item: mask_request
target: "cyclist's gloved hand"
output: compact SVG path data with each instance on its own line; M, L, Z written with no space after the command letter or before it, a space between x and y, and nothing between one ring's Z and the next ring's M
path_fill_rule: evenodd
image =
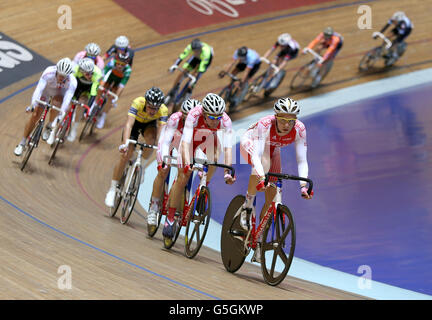
M128 150L128 144L123 144L119 146L119 151L122 153L126 153Z
M307 47L305 47L304 49L303 47L302 54L306 54L307 50Z
M307 191L309 189L305 186L302 186L301 189L301 196L306 199L312 199L314 193L312 189L310 196Z
M231 174L227 173L224 176L224 180L226 184L232 184L236 181L236 177L231 176Z
M221 70L218 75L221 79L222 78L225 76L226 72L222 70L222 72Z
M169 69L169 72L172 73L174 72L177 66L178 65L173 64Z

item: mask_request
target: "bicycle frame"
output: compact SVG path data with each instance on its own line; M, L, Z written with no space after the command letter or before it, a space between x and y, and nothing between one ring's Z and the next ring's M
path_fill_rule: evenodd
M112 97L113 97L112 103L116 103L118 99L118 96L113 92L106 88L102 86L99 86L99 90L103 91L102 92L99 99L98 100L95 105L96 106L98 107L97 111L94 114L92 121L95 122L96 122L96 118L95 116L100 112L101 112L106 102L106 96L109 95Z
M192 75L189 71L182 68L178 66L174 66L174 70L178 70L183 73L183 76L176 85L179 89L181 84L185 78L189 78L185 85L179 93L178 90L179 92L178 88L174 93L173 100L172 102L175 104L178 104L181 98L182 97L189 86L193 86L196 82L196 77Z

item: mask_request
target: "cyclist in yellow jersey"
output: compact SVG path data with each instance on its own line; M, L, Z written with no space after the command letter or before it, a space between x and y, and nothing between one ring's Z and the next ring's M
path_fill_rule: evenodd
M168 108L162 103L164 100L164 95L160 88L153 87L146 92L145 97L139 97L134 99L128 113L128 117L122 135L122 144L119 146L120 158L114 169L111 185L105 199L105 204L109 207L114 207L115 191L127 163L131 157L134 151L135 145L130 148L126 141L129 139L138 140L139 135L142 135L146 144L154 145L159 138L160 133L168 118ZM143 151L143 157L146 161L150 156L153 149L147 149Z

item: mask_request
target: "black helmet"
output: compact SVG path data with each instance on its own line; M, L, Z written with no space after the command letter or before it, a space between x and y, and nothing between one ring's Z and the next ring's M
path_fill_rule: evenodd
M164 95L161 89L157 87L153 87L147 91L145 95L145 99L150 103L155 106L159 106L163 103L164 99Z
M202 44L200 40L200 39L197 38L195 39L191 42L191 46L192 50L198 50L202 48Z
M238 57L246 57L248 50L249 49L245 46L242 47L237 50L237 53Z

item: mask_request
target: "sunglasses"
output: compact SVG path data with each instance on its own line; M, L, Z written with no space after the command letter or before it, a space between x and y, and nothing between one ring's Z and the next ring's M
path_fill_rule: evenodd
M222 116L214 116L207 114L207 117L211 120L220 120L224 117Z
M289 118L278 116L274 116L279 120L285 122L296 122L294 121L298 119L294 118Z
M96 56L88 55L86 55L86 57L91 59L94 60L96 59Z

